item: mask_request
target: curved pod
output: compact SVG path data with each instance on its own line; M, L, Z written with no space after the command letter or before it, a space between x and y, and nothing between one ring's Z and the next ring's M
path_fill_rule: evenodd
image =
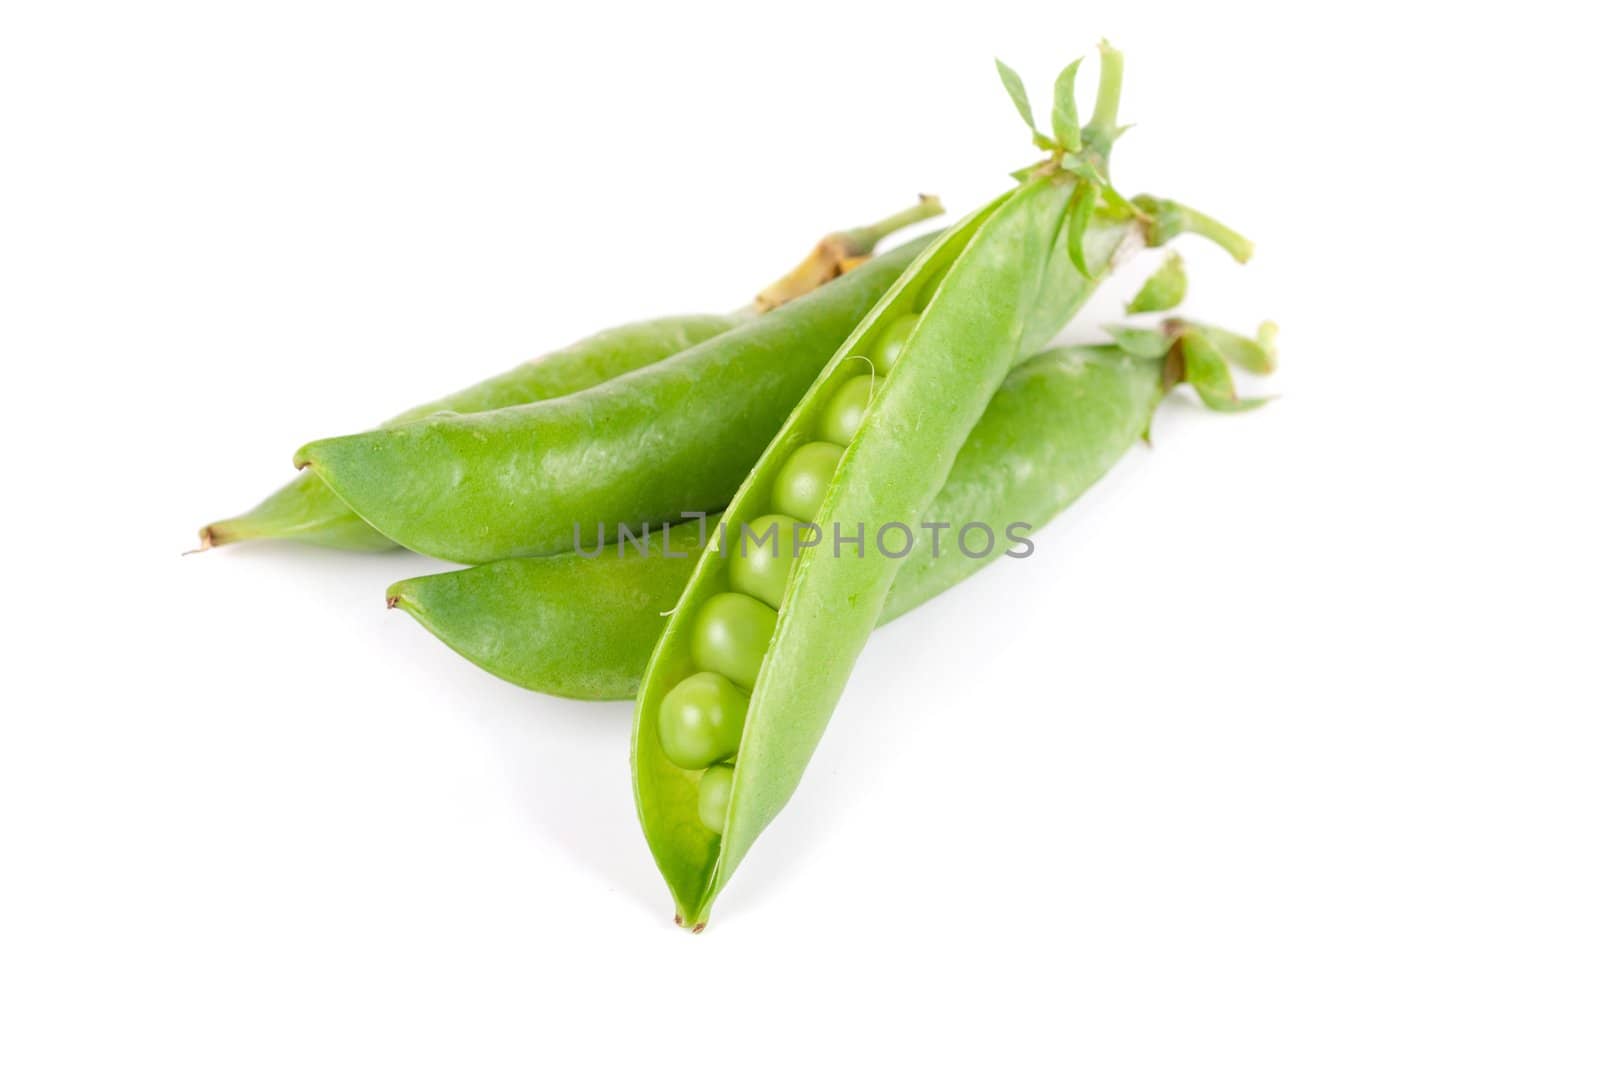
M738 326L746 317L734 314L673 316L630 323L599 332L457 392L410 409L379 425L391 427L446 412L473 413L536 402L571 394L660 361ZM368 524L313 473L304 472L244 514L207 525L200 532L202 549L255 539L283 539L352 551L378 551L397 545Z
M458 392L404 412L380 426L392 426L444 412L473 413L569 395L669 357L731 329L758 312L764 312L826 284L872 253L884 238L912 224L942 214L943 208L936 196L922 195L914 206L873 223L827 234L797 267L762 292L753 308L725 315L694 315L667 317L628 324L600 332ZM249 539L287 539L349 550L379 550L394 547L394 542L374 529L313 474L303 474L245 514L206 526L200 531L201 549Z
M645 553L607 551L593 558L573 554L515 559L400 581L388 590L389 604L405 610L452 649L489 672L529 690L588 700L633 699L669 613L685 588L703 546L699 525L691 523L652 531ZM1133 357L1111 346L1061 348L1039 354L1018 365L1008 376L967 439L927 516L957 528L976 521L999 533L1017 521L1037 530L1074 500L1114 465L1146 428L1162 395L1162 362ZM879 624L906 613L1001 557L1004 547L981 559L951 552L934 555L928 540L917 542L895 578ZM732 583L740 585L740 556L729 558ZM716 529L720 516L706 518L706 532Z
M823 410L843 384L860 372L858 355L872 350L879 331L911 312L930 283L937 286L841 458L816 520L825 533L867 531L860 555L808 552L801 556L778 611L775 631L752 687L743 738L734 764L725 825L720 836L700 819L699 774L674 766L661 751L656 719L666 693L697 671L690 639L709 602L728 589L728 563L720 553L703 556L654 653L639 697L633 741L636 797L645 833L686 925L702 925L714 900L754 841L792 795L884 603L903 559L884 553L871 534L890 519L914 528L947 477L961 445L1017 358L1051 261L1065 239L1068 203L1076 182L1046 174L1006 194L931 245L852 334L753 469L725 516L730 534L769 509L778 472L797 448L814 440Z
M715 510L724 505L791 408L837 347L927 243L917 239L868 262L821 289L670 358L563 398L475 414L444 414L377 431L313 442L298 451L295 463L312 468L350 508L385 536L411 549L447 560L472 563L573 550L575 525L589 546L598 526L631 525L677 517L685 510Z

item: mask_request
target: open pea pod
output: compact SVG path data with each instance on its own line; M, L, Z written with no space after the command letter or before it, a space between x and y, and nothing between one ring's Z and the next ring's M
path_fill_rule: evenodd
M1149 223L1150 215L1111 191L1104 179L1120 90L1121 56L1105 48L1095 117L1075 138L1062 137L1045 163L1018 173L1022 183L932 242L850 335L759 459L729 506L712 550L702 556L648 665L636 708L632 755L636 801L647 841L674 897L680 923L699 929L743 857L794 792L925 517L966 439L1018 356L1036 305L1060 301L1050 267L1065 257L1080 270L1072 285L1080 292L1094 285L1085 240L1097 215ZM870 402L854 422L838 418L868 376ZM1060 107L1058 127L1069 127L1076 108Z
M773 515L816 524L826 533L866 534L859 553L793 553L778 608L733 587L729 558L718 552L703 556L652 657L638 701L633 746L636 797L644 830L685 925L703 925L715 898L749 848L796 788L862 646L879 616L901 560L886 554L873 536L887 520L915 526L948 474L957 451L1015 359L1052 248L1063 231L1073 183L1050 176L1028 180L931 244L852 334L757 464L724 516L725 538L743 543L741 527ZM818 438L824 411L852 378L886 372L859 427L845 446ZM693 734L694 725L710 727L699 749L674 741ZM731 770L723 763L726 740L735 744ZM816 472L785 474L795 459ZM926 308L917 312L919 296L932 289ZM693 722L683 733L662 726Z
M606 329L457 392L407 410L379 426L393 427L440 414L469 414L544 401L573 394L666 359L734 329L754 317L821 287L871 255L881 240L907 226L943 212L939 199L923 194L916 205L877 222L828 234L792 271L762 291L752 307L731 313L660 317ZM365 521L313 472L305 472L245 513L207 525L200 530L201 549L249 540L281 539L355 551L392 549L397 544Z

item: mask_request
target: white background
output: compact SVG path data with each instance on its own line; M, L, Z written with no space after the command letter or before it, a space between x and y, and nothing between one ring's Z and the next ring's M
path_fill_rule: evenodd
M1600 703L1597 698L1593 102L1588 36L1554 4L1474 5L1110 4L368 5L10 2L0 17L0 348L4 363L6 605L0 752L0 1064L14 1068L219 1067L848 1066L883 1060L1121 1068L1594 1068L1600 1061ZM1058 68L1105 34L1129 57L1118 184L1183 198L1233 223L1259 243L1249 269L1188 241L1193 312L1227 324L1282 323L1281 400L1248 417L1218 417L1176 398L1144 448L1040 538L1037 557L997 567L874 639L794 802L760 842L698 939L678 931L632 813L625 704L583 705L520 692L466 665L381 600L388 582L437 567L425 559L259 546L180 559L198 524L245 508L284 479L299 442L363 426L615 321L737 306L827 230L882 215L928 189L965 212L1033 156L990 66L1004 56L1043 98ZM1075 334L1113 318L1154 254L1109 287Z

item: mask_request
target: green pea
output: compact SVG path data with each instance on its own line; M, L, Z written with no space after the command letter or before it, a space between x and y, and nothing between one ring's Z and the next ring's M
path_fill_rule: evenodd
M797 448L778 472L773 487L772 497L775 510L807 522L816 520L844 449L830 442L809 442Z
M691 645L691 657L699 669L722 674L746 690L753 687L777 621L775 611L749 595L735 592L723 592L709 598L696 617Z
M685 769L702 769L737 752L749 699L725 677L714 672L701 672L688 677L671 690L662 701L658 727L663 754L676 765Z
M755 597L775 609L779 606L796 560L797 522L791 517L778 514L767 514L749 523L745 531L729 533L729 577L733 589Z
M922 286L913 304L915 311L919 313L926 309L930 304L948 269L948 264L933 272Z
M707 770L700 780L698 800L698 813L700 820L708 829L720 834L725 826L730 804L734 778L734 768L730 765L718 765Z
M883 328L876 339L870 356L875 367L880 374L887 374L898 359L908 339L918 323L919 317L916 313L909 313L896 319Z
M848 445L861 424L874 387L874 377L870 375L860 375L844 383L825 407L819 420L818 431L819 438L843 446Z

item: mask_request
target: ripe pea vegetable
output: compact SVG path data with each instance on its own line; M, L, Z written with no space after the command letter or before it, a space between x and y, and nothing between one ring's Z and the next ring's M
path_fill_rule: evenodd
M932 242L846 340L755 465L725 512L730 529L773 510L786 466L798 449L816 440L822 416L861 353L883 361L885 333L900 334L907 314L917 318L892 358L856 432L844 450L814 521L826 530L870 533L859 553L802 552L775 614L772 638L757 664L722 824L700 822L703 774L677 766L660 751L661 700L681 681L699 672L718 672L698 642L707 616L720 615L731 580L723 555L703 554L649 662L636 707L633 749L635 796L646 838L677 905L679 922L699 930L739 862L796 789L859 653L881 614L904 557L870 536L893 524L910 530L923 518L954 464L958 452L1016 358L1034 305L1049 294L1051 260L1067 259L1077 270L1080 290L1093 285L1084 238L1097 215L1144 222L1154 215L1117 195L1105 178L1120 93L1121 55L1102 45L1100 90L1092 120L1080 132L1070 100L1073 67L1060 77L1055 139L1034 133L1050 154L1045 162L1020 173L1020 184ZM930 285L936 287L920 312L915 308ZM748 655L742 653L739 670L749 675ZM1027 118L1025 97L1012 91Z
M907 313L886 326L872 347L871 360L876 374L886 375L897 360L918 320L917 313Z
M819 423L818 433L820 439L843 446L849 443L864 416L875 381L874 375L858 375L843 384L825 408Z
M570 395L665 359L734 328L765 311L804 295L861 263L885 236L944 211L937 198L922 194L917 205L878 222L830 234L794 269L760 293L754 306L724 315L691 315L656 318L607 329L445 397L411 408L381 425L386 428L443 413L476 413ZM254 539L284 539L348 550L369 551L393 548L396 544L366 523L313 473L305 472L244 514L207 525L200 530L201 549Z
M1156 351L1142 337L1139 356L1112 345L1064 347L1035 356L1011 371L964 444L927 517L951 525L936 554L932 540L919 540L895 578L879 624L905 613L999 558L1013 546L1008 541L983 558L969 558L951 545L949 534L974 521L1002 534L1016 523L1025 537L1071 503L1106 472L1144 434L1167 387L1187 377L1183 368L1168 369L1168 356L1195 327L1179 320L1162 331ZM652 650L703 549L700 525L690 521L654 531L644 552L624 544L592 559L575 554L517 559L399 581L388 592L389 606L404 609L447 645L487 671L528 689L586 700L633 698ZM794 560L794 520L768 515L750 522L751 537L741 552L727 536L730 585L775 607L781 600ZM721 522L715 514L704 521L707 535ZM868 379L857 376L842 391Z
M742 732L747 703L746 695L726 677L714 672L703 672L685 679L664 698L660 727L662 751L674 764L686 769L703 769L735 753Z
M821 509L822 501L844 452L842 446L821 439L804 444L794 451L780 469L773 492L773 505L776 513L808 522L813 520Z
M776 612L753 596L738 592L723 592L709 597L696 617L690 642L695 663L704 670L721 675L742 688L752 688L776 624Z
M755 520L746 531L737 534L738 552L729 558L729 578L734 590L748 593L771 607L779 604L793 565L809 535L803 523L791 515L770 514Z
M723 764L711 768L702 776L697 810L700 821L707 828L720 833L725 825L733 788L733 767Z

